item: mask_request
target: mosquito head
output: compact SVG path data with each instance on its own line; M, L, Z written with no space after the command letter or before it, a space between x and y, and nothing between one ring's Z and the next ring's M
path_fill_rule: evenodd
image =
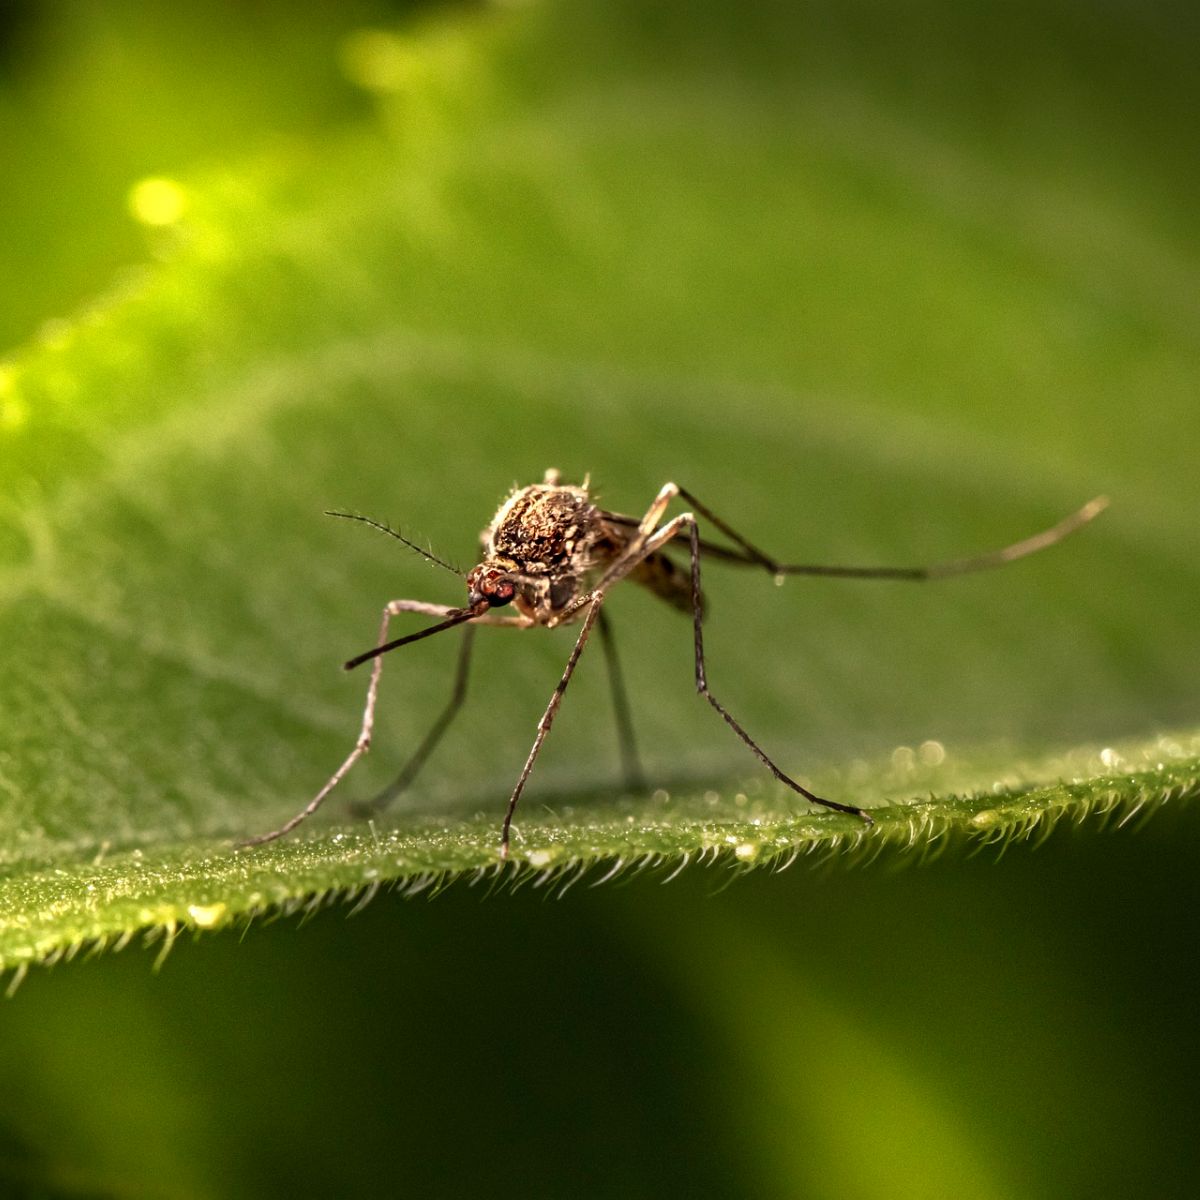
M483 562L471 570L466 577L469 593L468 605L474 607L484 600L489 608L504 606L512 602L517 593L517 582L509 572Z

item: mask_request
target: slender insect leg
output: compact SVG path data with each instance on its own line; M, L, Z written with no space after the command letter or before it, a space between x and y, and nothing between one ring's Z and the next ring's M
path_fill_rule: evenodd
M695 518L692 513L684 513L674 518L646 540L638 556L623 558L617 565L616 579L622 578L635 568L641 559L657 551L687 529L691 554L691 583L695 657L695 678L697 690L777 779L810 801L828 808L859 817L869 825L875 823L869 813L860 808L825 799L805 788L781 770L713 695L708 686L703 648L702 620L703 613L700 571L700 541ZM585 604L592 598L588 595L580 599Z
M575 644L562 675L539 722L536 736L526 761L510 797L503 822L500 853L502 859L506 859L509 853L510 831L513 814L544 741L550 729L564 693L569 683L594 623L599 615L604 596L601 591L594 591L588 595L591 603Z
M646 557L646 548L669 504L680 493L676 484L669 482L662 487L638 525L637 531L624 552L606 572L596 586L596 590L602 590L610 583L623 577L635 565Z
M652 536L656 538L655 529L670 502L680 493L675 483L669 482L662 487L638 525L637 531L624 551L602 576L591 593L602 592L614 582L624 577L629 571L646 557L647 547ZM560 621L589 602L589 597L581 597L574 602L561 617Z
M625 787L631 791L644 790L645 780L640 764L629 703L621 672L610 622L602 610L598 618L598 625L607 665L617 726Z
M639 523L637 530L624 550L604 573L591 591L577 598L561 612L551 624L560 624L591 603L596 595L601 595L613 584L626 576L651 553L667 543L675 536L679 528L676 522L671 522L672 533L664 539L662 529L655 533L655 527L669 504L680 492L676 484L669 482L663 486Z
M653 534L670 501L680 494L680 488L672 482L664 484L639 524L638 531L643 540Z
M695 681L697 690L777 779L810 801L828 808L859 817L868 825L874 824L873 818L863 809L822 798L804 787L781 770L714 696L708 687L703 646L699 535L694 515L687 513L677 518L664 528L663 533L676 525L685 525L689 530L690 549L695 662Z
M678 488L678 494L694 510L739 547L737 551L700 541L699 545L705 553L725 561L759 565L776 576L801 575L848 578L919 581L940 579L995 568L1055 545L1090 522L1108 506L1108 499L1103 496L1096 497L1052 526L1020 541L996 550L936 563L909 567L880 567L782 563L768 555L743 537L686 489Z
M237 845L241 848L268 843L288 833L318 809L329 794L369 748L373 729L376 700L383 659L379 657L374 659L359 736L353 749L321 789L304 808L278 828L268 833L243 840ZM414 612L427 615L442 616L457 611L452 608L413 600L393 600L384 608L376 646L386 643L391 618L404 612Z
M466 624L464 628L452 696L432 728L412 756L392 782L375 796L366 801L353 804L352 809L357 815L366 816L381 811L409 787L453 720L466 697L470 662L474 636L474 624Z

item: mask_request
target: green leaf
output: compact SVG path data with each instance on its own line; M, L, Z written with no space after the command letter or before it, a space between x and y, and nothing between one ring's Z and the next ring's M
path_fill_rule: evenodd
M585 657L518 814L517 869L561 879L594 864L680 863L724 851L733 862L779 863L798 850L940 846L951 831L987 841L1093 813L1127 814L1197 794L1195 481L1196 263L1184 240L1193 214L1169 145L1145 144L1141 109L1107 123L1105 72L1055 77L1073 151L1023 138L1025 96L1000 115L951 73L935 105L882 54L873 72L841 73L855 18L818 32L781 5L741 21L666 9L653 27L616 8L460 13L395 34L365 33L343 48L348 71L378 93L372 124L174 181L179 219L146 230L159 261L14 356L0 374L4 502L0 517L0 709L0 965L17 965L153 927L214 926L267 908L397 882L420 889L462 874L496 875L502 808L571 644L572 631L483 631L470 705L412 791L374 828L350 820L344 804L383 785L445 704L454 670L453 634L404 649L386 664L374 750L315 819L286 842L234 854L231 840L270 829L305 804L354 743L365 681L337 667L374 640L381 604L397 595L460 603L462 585L395 544L319 515L330 507L377 515L465 567L505 489L556 468L592 480L607 506L640 514L663 481L674 478L773 554L812 561L910 564L991 549L1044 527L1103 490L1113 510L1063 546L1000 572L932 585L789 581L707 566L709 674L716 694L781 764L833 798L880 807L876 828L792 803L694 694L687 621L627 587L611 602L653 793L623 795L600 655ZM880 15L879 47L904 34Z

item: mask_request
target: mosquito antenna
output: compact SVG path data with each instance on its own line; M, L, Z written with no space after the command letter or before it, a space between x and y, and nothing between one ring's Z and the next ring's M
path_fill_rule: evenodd
M359 521L385 533L401 542L431 563L438 565L454 574L460 578L465 578L463 573L428 550L413 542L389 526L362 515L338 511L325 510L324 515Z
M434 625L375 647L345 662L342 668L348 671L370 660L406 644L420 640L470 620L486 611L487 604L456 610L446 619Z

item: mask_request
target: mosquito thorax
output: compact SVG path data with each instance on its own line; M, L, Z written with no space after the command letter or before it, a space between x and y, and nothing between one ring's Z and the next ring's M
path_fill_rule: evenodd
M562 484L559 473L551 470L540 483L516 489L506 498L483 534L483 568L501 567L515 584L515 605L522 616L537 624L555 625L561 613L568 612L595 566L612 558L611 534L600 511L591 503L586 479L582 485Z
M590 502L586 488L554 483L544 483L519 489L509 496L501 506L484 536L486 557L513 563L516 571L523 575L555 575L581 569L600 530L601 517Z

